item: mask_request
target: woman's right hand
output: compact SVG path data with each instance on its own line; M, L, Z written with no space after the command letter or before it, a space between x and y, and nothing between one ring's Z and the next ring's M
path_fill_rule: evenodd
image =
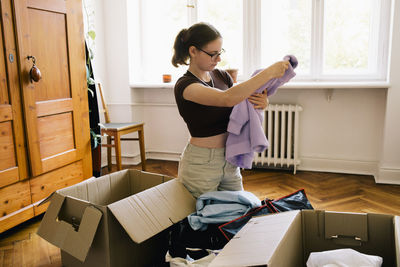
M283 76L285 72L288 68L290 63L288 62L290 61L281 61L277 62L268 67L269 72L272 78L279 78Z

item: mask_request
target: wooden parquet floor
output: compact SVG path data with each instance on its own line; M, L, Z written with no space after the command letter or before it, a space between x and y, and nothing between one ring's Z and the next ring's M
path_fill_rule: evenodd
M330 173L312 172L307 172L299 171L295 176L291 173L262 170L249 170L243 172L245 190L252 192L261 199L267 197L272 199L282 197L300 189L304 188L308 198L315 209L319 209L335 211L353 212L382 213L400 215L400 185L394 185L376 184L372 176Z
M298 171L296 175L286 171L266 170L256 169L243 171L244 189L251 192L261 199L268 198L273 199L280 198L300 189L304 188L308 198L315 209L321 209L334 211L380 213L400 215L400 185L391 185L375 184L373 176ZM36 231L40 223L42 216L38 216L1 234L0 235L0 267L28 267L47 266L57 267L61 266L60 250L36 235ZM158 173L177 177L178 162L153 160L147 160L148 172ZM126 168L141 169L140 165L135 166L122 166ZM105 167L103 174L108 173Z

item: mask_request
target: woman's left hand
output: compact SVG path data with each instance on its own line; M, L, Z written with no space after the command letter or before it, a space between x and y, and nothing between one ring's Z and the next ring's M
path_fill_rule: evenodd
M269 101L267 95L266 90L264 90L263 93L255 93L251 95L248 99L253 105L255 109L261 109L263 110L267 108L269 103Z

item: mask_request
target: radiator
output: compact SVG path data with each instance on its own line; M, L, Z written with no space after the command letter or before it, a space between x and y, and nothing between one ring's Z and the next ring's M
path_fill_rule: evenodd
M300 111L302 111L302 107L298 105L279 104L270 104L266 110L264 115L263 128L270 145L268 149L261 153L255 153L253 164L254 167L263 168L276 168L289 169L293 168L295 175L296 173L296 169L300 162L298 155L299 115Z

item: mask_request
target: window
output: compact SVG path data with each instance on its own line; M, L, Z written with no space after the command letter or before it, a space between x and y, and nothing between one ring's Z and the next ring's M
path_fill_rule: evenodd
M196 22L205 21L214 25L221 33L224 39L223 46L226 52L219 65L220 68L239 68L239 79L248 78L254 70L268 66L288 54L294 54L299 60L296 79L308 81L343 81L386 80L387 67L390 13L391 0L208 0L137 0L128 2L129 35L131 83L144 82L161 82L162 73L171 73L175 80L186 71L186 66L175 68L171 64L173 42L178 32Z
M378 43L375 41L379 40L379 13L375 13L374 11L380 10L379 1L371 0L353 0L349 1L339 0L326 0L324 3L324 28L323 45L324 49L322 66L323 74L328 75L346 75L373 74L377 72L378 52Z
M189 23L187 17L187 0L170 0L166 1L160 0L137 0L135 1L127 1L128 7L128 36L130 52L129 56L130 68L130 83L145 82L152 82L154 83L162 81L162 74L172 74L173 77L181 76L182 70L174 68L171 63L172 53L172 49L175 37L181 29L185 28Z
M217 28L223 37L223 47L226 51L219 65L220 68L235 68L242 69L243 63L243 42L238 40L243 40L243 0L200 0L198 3L198 21L202 21L210 23Z
M261 1L261 22L260 26L261 38L261 47L260 52L261 62L260 66L267 66L281 59L285 54L292 54L296 56L300 63L296 71L298 75L302 74L306 74L310 73L312 20L312 0L297 0L293 1L289 0L271 1Z

